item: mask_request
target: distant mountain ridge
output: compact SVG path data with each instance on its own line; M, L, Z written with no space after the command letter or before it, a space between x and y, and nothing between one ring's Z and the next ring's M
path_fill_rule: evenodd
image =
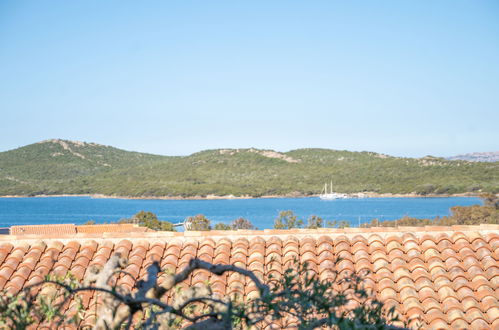
M495 151L497 152L477 152L459 155L454 156L446 158L449 160L462 160L474 162L499 162L499 151Z
M0 195L100 194L114 196L145 197L186 197L216 195L251 196L282 195L307 196L320 193L323 183L333 181L335 191L350 193L363 191L400 194L414 193L425 194L446 194L483 191L499 192L499 163L470 162L457 160L453 161L435 157L425 157L420 159L395 157L372 152L356 152L322 149L301 149L284 152L256 149L218 149L201 151L188 156L164 156L128 151L93 143L54 139L40 142L0 153Z

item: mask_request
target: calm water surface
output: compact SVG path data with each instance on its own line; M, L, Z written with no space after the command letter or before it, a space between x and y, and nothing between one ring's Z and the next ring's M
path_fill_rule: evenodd
M150 211L158 215L158 219L176 222L183 221L186 217L198 214L203 214L213 222L221 222L228 223L239 217L247 218L259 229L272 228L274 220L280 211L291 210L300 217L305 219L312 215L317 215L328 220L348 220L354 226L372 219L391 220L399 218L405 215L420 218L431 218L448 215L450 207L458 205L465 206L482 203L479 198L471 197L425 198L381 198L347 199L328 201L323 201L316 197L304 198L235 199L231 200L148 200L106 199L86 197L44 197L40 198L0 198L0 227L6 227L11 225L65 223L81 224L90 220L94 220L98 223L116 221L122 218L130 217L141 210Z

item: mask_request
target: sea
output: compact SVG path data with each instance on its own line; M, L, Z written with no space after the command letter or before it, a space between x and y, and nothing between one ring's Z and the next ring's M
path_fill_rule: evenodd
M139 211L150 211L156 214L159 219L177 223L184 221L188 217L203 213L214 224L219 222L228 224L238 217L248 218L258 229L272 229L274 221L281 211L291 210L300 218L306 221L309 216L316 215L326 220L348 221L352 227L356 227L375 218L381 220L392 220L407 216L419 218L432 218L449 215L451 206L468 206L482 203L480 199L475 197L398 198L360 198L329 200L322 200L317 197L297 198L220 199L214 200L174 200L98 198L86 197L30 197L26 198L0 198L0 228L15 225L57 224L65 223L82 224L93 219L97 223L108 223L131 217Z

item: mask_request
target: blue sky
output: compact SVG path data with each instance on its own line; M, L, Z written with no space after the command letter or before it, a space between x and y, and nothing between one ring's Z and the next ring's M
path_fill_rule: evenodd
M205 149L255 147L284 151L307 147L373 151L402 156L418 157L426 155L446 156L476 151L498 151L499 145L499 1L93 1L0 1L0 152L53 137L99 143L130 150L170 155L184 155Z

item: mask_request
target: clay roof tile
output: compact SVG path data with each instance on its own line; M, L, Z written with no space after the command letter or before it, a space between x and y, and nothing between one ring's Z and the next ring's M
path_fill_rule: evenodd
M454 231L456 232L452 233L451 238L453 243L457 243L455 242L460 239L464 239L465 241L469 242L469 239L463 232L459 231Z
M354 252L352 250L353 256L353 260L359 261L363 259L370 261L371 258L369 253L368 253L366 249L360 249ZM318 253L320 253L319 251Z
M216 254L214 255L223 254L230 254L231 248L231 247L225 244L220 244L222 245L217 245L214 252ZM178 254L179 256L180 254L180 249Z
M417 269L419 268L420 269L423 271L427 271L427 266L424 262L424 261L419 258L412 258L414 259L410 259L410 260L406 265L407 269L412 273L413 272Z
M420 246L425 250L429 248L435 248L437 247L436 240L436 236L428 234L426 234L422 236L419 241Z
M449 328L449 324L444 320L445 318L445 316L441 316L443 317L434 318L434 320L433 321L429 323L430 329L439 330L445 330Z
M398 235L388 235L383 241L388 245L390 243L397 243L401 245L403 244L403 238Z
M286 245L282 250L282 254L284 255L292 253L295 254L299 254L300 250L298 246L289 244L290 245ZM264 248L262 248L257 251L256 248L253 253L257 252L261 254L264 254L265 251Z
M387 243L386 245L386 249L389 253L393 250L399 250L402 252L404 252L404 249L402 244L400 244L400 242L395 240L391 240L393 241Z
M267 246L265 251L266 255L274 254L278 254L281 255L282 253L282 248L281 246L276 244L272 244L272 245Z
M496 232L490 232L486 234L485 235L484 237L485 239L489 245L492 245L493 249L499 247L499 234Z
M418 302L419 300L419 296L417 291L413 288L407 286L407 287L402 288L399 293L401 302L403 303L409 299L410 298L415 298Z
M388 259L391 264L392 270L394 270L399 267L403 267L407 268L407 265L406 258L402 253L401 255L395 254L390 254L388 257Z
M411 274L410 271L405 268L401 267L398 268L393 271L393 277L396 282L400 280L400 279L404 277L411 278Z
M249 240L250 244L250 246L252 246L256 244L261 244L265 245L266 241L260 236L256 236L254 237L253 237Z
M366 272L369 273L373 271L373 265L366 259L362 259L358 261L357 261L354 263L355 271L358 273Z
M380 252L386 253L386 248L383 242L381 242L377 240L375 240L368 245L368 249L369 253L373 254L374 253L377 251L382 251Z
M497 324L497 323L499 319L499 306L494 306L488 309L487 309L486 313L491 324Z
M424 297L426 298L421 299L421 304L423 308L424 313L427 313L433 310L435 310L441 312L441 305L436 298L431 296ZM432 320L424 316L425 321L428 323Z
M232 245L232 240L230 238L226 237L219 238L221 239L216 240L216 244L217 246L224 245L231 247Z
M490 324L483 319L476 319L469 325L469 329L486 329L490 328L494 329L494 328L490 326Z
M208 246L214 248L215 248L216 244L216 242L211 238L207 238L205 239L204 239L199 243L199 247Z
M390 270L390 266L389 262L385 259L383 258L379 258L372 263L372 268L374 272L378 272L380 269L384 268L388 270Z
M377 241L383 244L384 244L385 240L378 234L372 234L368 236L367 240L369 245L373 243L375 241Z
M359 234L358 234L354 236L350 239L352 245L359 243L365 244L366 245L368 244L368 240L363 236Z
M413 241L417 242L417 238L414 233L410 232L404 232L402 235L402 241L405 245L407 243L405 242Z
M220 254L216 254L213 260L213 263L218 264L229 264L230 257L229 254L221 253Z
M266 242L266 247L268 247L272 245L281 246L282 246L282 239L277 236L271 236Z
M379 291L379 296L382 301L388 299L392 299L397 301L398 303L399 301L399 299L396 290L392 287L385 287L385 288Z
M351 247L351 253L355 254L359 252L368 254L369 248L366 243L360 242L356 242L358 243L354 243Z
M242 237L239 237L234 240L232 246L234 247L238 247L248 248L249 246L249 242L246 238Z
M475 254L478 260L482 260L487 257L491 257L493 260L492 253L488 248L490 247L488 245L483 247L478 248L475 252Z
M332 251L328 250L323 250L325 251L321 251L318 256L318 261L320 262L327 259L328 260L336 260L336 257ZM295 252L297 251L292 251Z
M459 318L451 322L451 327L454 329L467 329L469 326L468 322L461 318Z
M2 242L0 245L0 252L3 253L11 253L9 252L13 249L13 245L10 243L6 242Z

